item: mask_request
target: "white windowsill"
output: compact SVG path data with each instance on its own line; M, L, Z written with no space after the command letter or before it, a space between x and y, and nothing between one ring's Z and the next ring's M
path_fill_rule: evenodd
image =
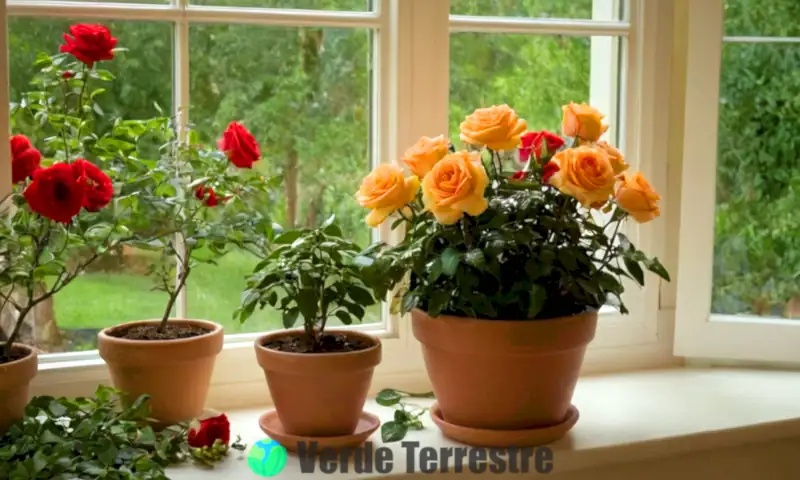
M800 372L683 368L586 377L580 380L573 402L581 412L579 422L566 437L551 445L554 452L552 473L561 473L614 463L637 461L798 436L800 428ZM244 458L233 452L225 462L208 472L186 466L170 469L169 475L173 480L250 479L260 478L250 471ZM394 471L387 475L357 475L351 470L349 474L323 475L317 470L317 474L301 474L298 459L291 455L285 468L276 478L307 478L319 476L345 478L370 478L406 475L406 449L393 442ZM265 437L258 427L258 416L269 408L265 407L229 412L233 435L239 434L248 445ZM426 430L408 433L406 440L419 441L422 446L443 447L462 446L443 437L427 415L424 416ZM379 415L383 421L391 419L394 411L369 401L367 409ZM376 447L382 444L378 430L370 439Z

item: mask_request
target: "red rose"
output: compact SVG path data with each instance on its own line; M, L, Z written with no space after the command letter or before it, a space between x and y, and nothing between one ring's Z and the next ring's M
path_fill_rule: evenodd
M538 132L527 132L521 136L520 161L527 162L532 152L535 153L536 160L541 160L541 155L542 145L546 144L547 153L551 155L556 152L559 148L565 144L564 140L558 135L548 131L542 131Z
M224 413L218 416L206 419L201 421L198 429L190 428L188 432L188 442L190 446L196 448L211 447L216 440L220 440L224 445L229 445L230 435L230 424L227 417Z
M236 166L240 168L252 168L254 162L260 160L260 152L259 147L253 135L242 125L236 122L232 122L228 127L223 134L223 138L218 141L218 148L225 153L229 160Z
M526 172L521 170L516 172L510 177L513 180L524 180L526 176Z
M204 204L209 207L214 207L219 204L219 200L214 191L211 187L205 187L201 185L196 187L194 193L195 197L199 200L204 201Z
M30 177L40 168L41 154L37 149L33 148L28 138L23 135L13 135L10 140L12 156L12 183L18 183L23 182Z
M62 78L65 79L69 79L75 76L74 72L70 71L66 71L62 73Z
M77 180L85 185L85 194L82 205L87 211L96 212L103 208L111 201L113 194L113 184L110 178L100 169L89 161L82 159L77 159L70 165Z
M560 170L559 166L556 162L550 161L543 166L542 177L542 184L547 184L552 176Z
M69 27L70 34L64 34L65 45L61 45L60 52L69 53L82 62L91 68L95 62L114 59L114 54L113 50L117 43L117 39L111 35L107 27L102 25L90 24L76 24Z
M85 184L76 177L70 165L63 163L58 163L47 168L37 170L33 177L33 182L24 190L24 196L31 210L47 218L66 224L70 223L73 217L79 213L85 197Z

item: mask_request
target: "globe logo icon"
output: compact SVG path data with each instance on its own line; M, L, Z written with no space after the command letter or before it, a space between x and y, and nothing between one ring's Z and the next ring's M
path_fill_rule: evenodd
M248 454L247 462L251 470L256 474L263 477L273 477L283 470L287 461L287 453L286 449L274 440L268 439L260 440L254 443Z

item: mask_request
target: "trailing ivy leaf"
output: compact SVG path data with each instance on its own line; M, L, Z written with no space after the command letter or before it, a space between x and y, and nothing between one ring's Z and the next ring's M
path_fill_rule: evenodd
M458 266L460 262L460 253L456 249L451 247L446 249L442 254L441 258L442 266L442 272L446 275L452 277L456 273Z
M405 424L399 423L395 421L389 421L381 425L381 435L383 443L389 443L399 441L405 438L408 428Z
M386 407L390 407L400 402L403 397L401 393L396 390L392 389L383 389L377 394L376 399L376 403L382 406Z
M628 271L631 275L641 286L645 286L644 273L639 264L634 260L624 255L623 260L625 265Z
M527 318L534 319L543 308L547 298L547 293L545 288L538 284L534 284L529 292L530 296L529 307L528 306Z

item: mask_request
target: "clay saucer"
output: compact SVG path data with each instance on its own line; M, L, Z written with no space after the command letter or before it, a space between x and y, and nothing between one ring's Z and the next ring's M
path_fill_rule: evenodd
M276 441L288 451L296 453L299 448L298 444L302 443L308 445L312 442L316 442L317 452L326 449L340 450L346 448L351 448L359 446L367 440L373 432L377 430L380 425L379 417L367 412L362 412L354 434L349 435L330 437L309 437L292 435L285 432L276 410L271 410L260 417L259 424L262 431L271 439Z
M430 409L431 417L446 437L471 446L492 447L530 447L546 445L560 439L575 425L579 417L579 412L575 406L570 406L566 418L563 422L549 427L520 430L496 430L480 429L456 425L449 423L444 420L438 403L434 403Z

